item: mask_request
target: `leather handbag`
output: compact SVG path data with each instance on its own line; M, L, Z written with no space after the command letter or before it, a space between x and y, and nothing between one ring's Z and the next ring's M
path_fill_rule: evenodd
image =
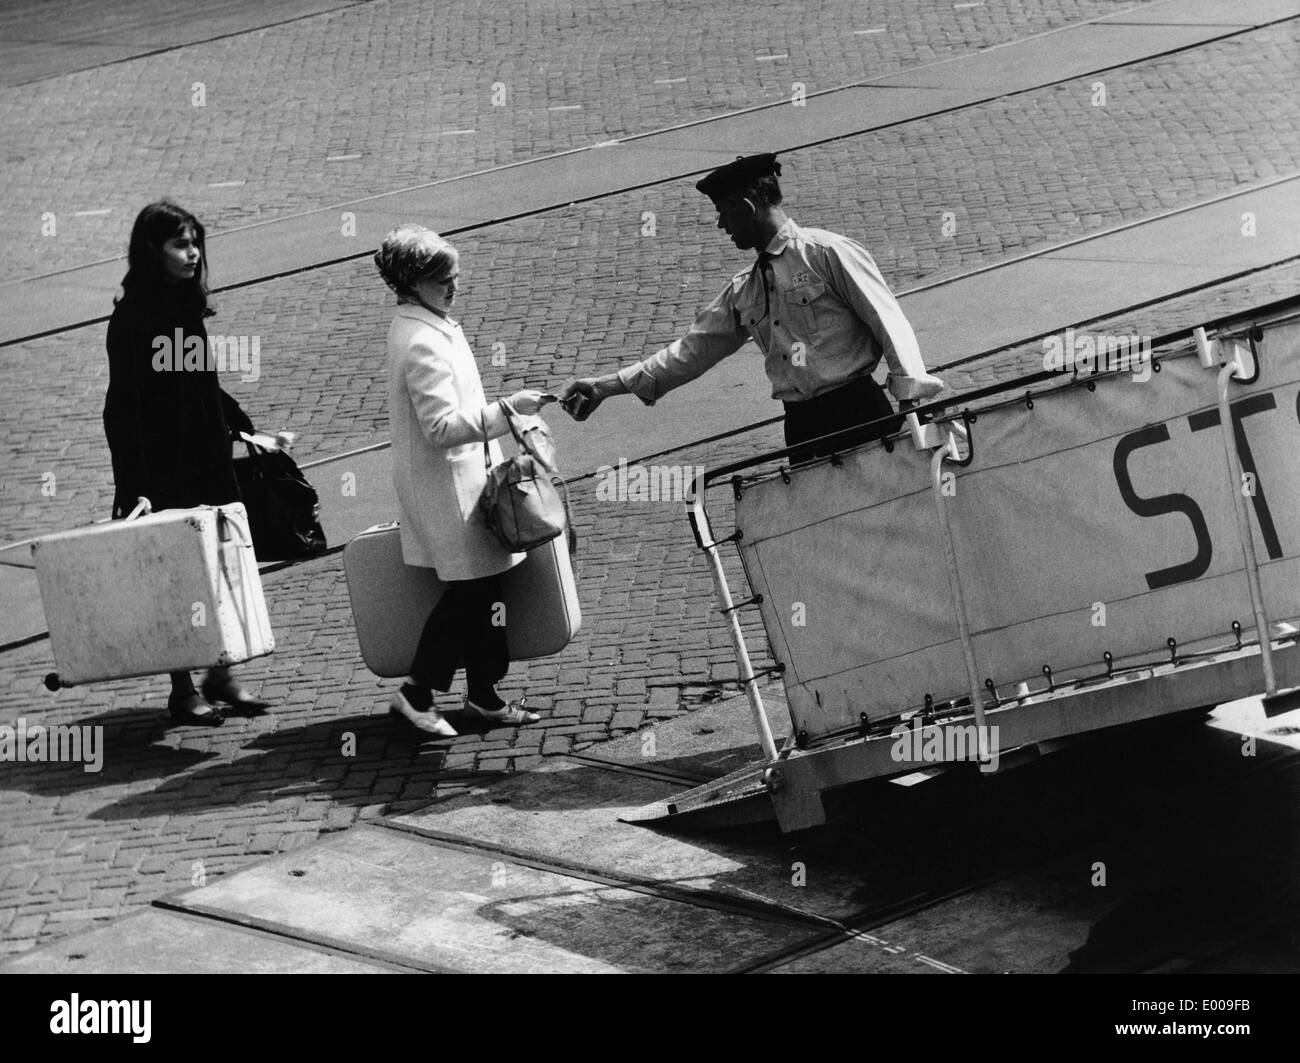
M542 452L549 449L544 443L528 439L532 435L546 436L540 420L534 427L521 431L517 423L518 414L507 401L499 402L520 452L493 468L489 446L485 408L482 415L486 482L479 504L484 522L502 547L513 552L526 552L559 536L568 526L567 502L563 482Z
M320 555L327 550L326 537L319 521L319 496L290 456L282 450L270 450L245 439L249 455L234 461L237 482L248 516L255 554L259 562L301 559Z

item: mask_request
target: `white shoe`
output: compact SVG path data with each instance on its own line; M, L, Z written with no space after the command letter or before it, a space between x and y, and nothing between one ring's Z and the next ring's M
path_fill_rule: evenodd
M394 696L389 708L390 714L401 717L422 732L440 737L455 737L458 733L443 717L437 710L433 709L423 712L416 709L399 690Z
M497 710L488 710L477 705L467 698L465 704L466 709L487 720L502 724L517 726L528 723L534 723L540 721L540 715L521 708L527 698L521 698L517 701L509 703Z

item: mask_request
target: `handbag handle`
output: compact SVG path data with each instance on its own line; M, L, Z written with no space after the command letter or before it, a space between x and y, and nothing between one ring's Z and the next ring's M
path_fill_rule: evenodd
M271 454L269 450L257 444L253 440L244 438L240 440L246 447L248 459L247 471L252 478L261 481L265 480L264 472L258 459L264 455Z
M515 420L519 415L507 399L499 399L497 404L501 407L511 433L520 450L534 458L546 471L554 473L554 469L528 442L518 429ZM481 413L481 420L484 438L483 442L485 465L485 469L491 470L491 460L488 444L488 436L486 422L486 405Z
M481 411L481 424L483 435L483 447L485 471L490 473L491 469L491 458L489 446L489 438L486 421L486 415L487 407L485 406Z
M509 400L499 400L504 411L512 434L520 450L532 456L547 472L556 473L555 469L528 441L525 433L521 433L514 422L520 416L509 402Z

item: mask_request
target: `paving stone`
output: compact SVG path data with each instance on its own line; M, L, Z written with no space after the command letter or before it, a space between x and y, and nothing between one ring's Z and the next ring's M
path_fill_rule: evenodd
M45 915L20 915L12 921L6 931L6 937L10 939L34 939L36 935L42 928L46 920Z
M644 718L644 712L640 710L621 710L614 713L609 722L611 729L637 728Z
M542 746L542 756L551 756L563 754L571 751L573 739L568 736L553 735L548 735Z

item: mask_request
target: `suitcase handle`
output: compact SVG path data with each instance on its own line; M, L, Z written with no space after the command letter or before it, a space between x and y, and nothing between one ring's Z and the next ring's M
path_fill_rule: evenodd
M242 529L237 523L233 521L218 507L217 509L218 537L220 541L230 541L232 529L243 547L248 548L252 546L249 540L245 537Z

